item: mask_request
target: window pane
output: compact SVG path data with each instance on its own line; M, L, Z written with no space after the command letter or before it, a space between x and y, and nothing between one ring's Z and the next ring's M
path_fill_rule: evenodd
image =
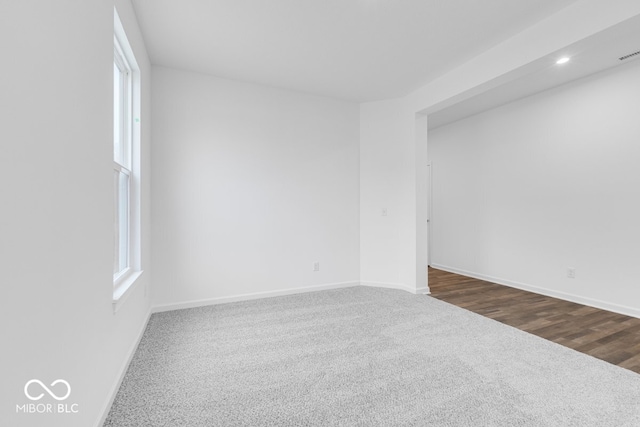
M129 267L129 194L130 178L128 174L118 170L114 170L115 206L115 214L114 229L115 233L114 264L114 277Z
M118 210L119 212L119 176L120 172L118 170L114 170L113 178L114 198L114 247L113 272L114 276L120 272L119 257L119 249L120 245L119 240L119 226L120 228Z
M113 69L114 77L114 160L122 165L123 155L122 139L123 135L123 122L122 117L123 113L122 108L123 100L122 96L123 76L117 64L114 61L114 71Z

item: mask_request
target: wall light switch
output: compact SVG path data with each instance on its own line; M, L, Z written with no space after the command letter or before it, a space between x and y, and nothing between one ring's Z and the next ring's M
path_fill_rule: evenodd
M382 208L381 213L382 216L385 217L387 216L387 208Z

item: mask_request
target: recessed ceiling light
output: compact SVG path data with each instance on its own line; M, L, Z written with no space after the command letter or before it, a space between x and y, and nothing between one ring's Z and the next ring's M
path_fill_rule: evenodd
M569 62L570 58L568 57L563 57L556 61L556 64L564 64L568 62Z

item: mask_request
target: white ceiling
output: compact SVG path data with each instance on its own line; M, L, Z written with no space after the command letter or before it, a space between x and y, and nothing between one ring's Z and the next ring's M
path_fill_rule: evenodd
M640 54L620 62L620 57L640 50L640 16L636 16L552 54L529 64L516 71L517 77L492 89L430 114L428 121L430 130L508 103L596 73L620 65L633 61L640 60ZM557 59L565 56L572 58L568 63L561 65L556 64Z
M160 65L359 102L391 98L405 95L506 39L572 3L577 0L143 0L133 0L134 5L152 63Z

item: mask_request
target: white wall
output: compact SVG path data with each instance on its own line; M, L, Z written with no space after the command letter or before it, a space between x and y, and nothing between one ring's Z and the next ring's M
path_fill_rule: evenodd
M360 207L360 278L362 283L402 289L412 292L426 292L426 255L418 259L416 255L417 243L416 191L418 187L416 177L416 162L423 161L426 165L426 139L414 140L415 116L398 100L361 105L361 136L360 159ZM422 276L417 275L416 269L422 269ZM382 209L386 209L387 216L382 215Z
M423 150L421 146L420 126L416 121L419 113L430 113L517 78L528 70L527 66L570 45L617 24L640 13L640 2L629 0L579 0L568 7L500 44L438 79L403 98L362 104L360 128L361 172L361 240L363 249L361 253L361 280L371 282L399 282L417 290L421 288L423 283L421 266L427 245L426 233L420 229L421 213L424 209L427 194L418 190L423 186L427 165L427 159L421 161ZM386 204L390 214L395 211L401 217L376 225L381 204Z
M579 301L640 316L640 287L637 282L640 254L640 199L637 192L640 187L640 120L640 60L613 69L428 132L434 182L432 236L432 264L436 266ZM567 278L567 267L576 268L576 279Z
M0 252L2 300L0 311L2 353L0 399L0 426L90 426L98 424L129 355L146 321L150 302L143 292L150 279L149 250L149 188L148 175L149 127L143 122L143 171L142 218L143 274L140 285L115 315L112 308L112 265L113 255L112 120L113 2L55 1L25 0L0 2L0 48L5 59L0 84L0 193L3 199L0 214ZM78 414L16 414L16 404L29 403L23 392L24 383L37 378L47 385L58 379L69 381L71 393L65 404L78 403ZM149 114L149 64L129 3L118 0L119 11L141 68L144 83L143 118ZM37 403L57 403L49 395ZM31 393L39 393L36 384Z
M518 68L640 12L640 2L629 0L581 0L553 17L489 51L406 98L362 105L360 116L355 105L310 96L162 69L154 71L154 129L153 199L154 289L150 291L149 198L149 64L129 0L115 0L143 74L142 149L143 274L140 285L115 315L112 309L112 108L113 2L23 0L0 2L0 47L6 60L0 81L0 228L0 257L3 295L0 316L2 349L0 425L96 426L106 408L147 317L150 304L145 289L152 293L157 304L168 304L289 288L310 289L315 285L363 280L420 287L420 250L426 242L418 223L425 196L421 191L423 151L415 122L416 113L474 93L518 72ZM14 406L25 402L22 386L33 377L48 383L62 377L73 386L69 402L79 403L80 413L65 415L16 415ZM582 262L598 258L615 243L631 244L615 229L592 254L578 259L576 283L594 275ZM617 301L633 297L630 286L606 293ZM608 282L628 280L628 269L614 270ZM629 199L616 199L634 215L631 193ZM619 209L615 222L629 221L627 210ZM387 222L378 224L382 207L388 208ZM320 260L321 272L311 273L311 262ZM358 122L360 118L361 158L358 151ZM629 266L627 258L620 258L615 266ZM601 217L592 227L605 227ZM593 202L587 208L608 206ZM358 199L364 208L359 217Z
M153 127L154 147L152 163L154 305L173 307L227 300L240 295L270 293L290 289L304 290L315 286L347 282L354 285L358 281L359 243L359 150L358 106L351 103L159 67L153 67ZM313 261L320 261L320 272L312 272Z

